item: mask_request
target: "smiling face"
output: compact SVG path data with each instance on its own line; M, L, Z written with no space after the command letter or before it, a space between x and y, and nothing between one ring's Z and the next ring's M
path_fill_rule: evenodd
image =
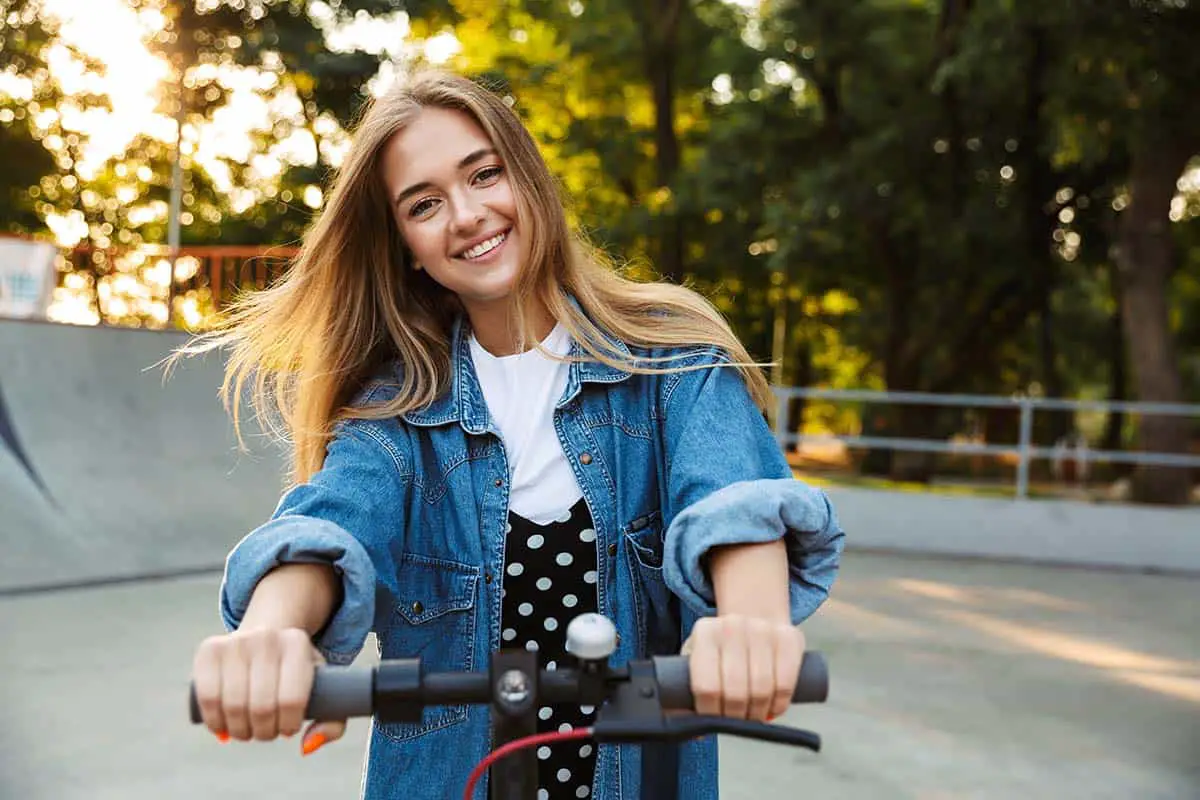
M385 144L380 161L382 175L392 213L417 269L423 269L439 284L458 296L471 319L498 310L506 304L525 255L517 222L517 203L504 161L486 133L467 112L428 106Z

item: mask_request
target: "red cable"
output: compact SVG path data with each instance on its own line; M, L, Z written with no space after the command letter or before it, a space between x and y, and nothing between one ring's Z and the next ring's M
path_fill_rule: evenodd
M519 750L538 745L577 739L592 738L594 729L590 727L583 727L564 732L553 732L532 735L515 740L504 745L488 754L474 769L468 779L463 797L467 800L471 800L476 785L492 764L502 758Z

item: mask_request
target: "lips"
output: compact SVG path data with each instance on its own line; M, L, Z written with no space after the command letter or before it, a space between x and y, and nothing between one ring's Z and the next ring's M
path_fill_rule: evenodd
M471 260L479 258L486 255L505 242L512 229L509 229L492 235L473 244L467 248L459 252L456 257L467 260Z

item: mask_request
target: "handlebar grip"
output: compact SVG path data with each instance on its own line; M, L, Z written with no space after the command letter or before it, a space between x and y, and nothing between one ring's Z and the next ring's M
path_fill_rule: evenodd
M342 720L361 716L368 717L372 715L375 677L375 669L355 669L318 667L305 717L312 720Z
M657 679L660 686L660 701L664 709L694 710L695 702L690 686L689 662L687 656L654 656L653 660ZM821 703L827 699L829 686L827 661L820 651L808 651L804 654L792 701L794 703Z
M316 667L314 681L304 719L323 721L344 720L352 717L372 716L375 670L371 668L360 668L356 669ZM191 722L199 724L202 720L193 684L189 696Z

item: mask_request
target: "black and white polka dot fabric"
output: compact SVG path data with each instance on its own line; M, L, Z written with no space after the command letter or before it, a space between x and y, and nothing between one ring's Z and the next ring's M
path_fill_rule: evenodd
M552 670L569 658L565 648L565 626L578 614L597 611L597 574L596 533L585 501L581 499L558 520L542 526L510 512L505 555L506 564L503 586L501 648L524 647L538 652L540 666ZM595 763L595 745L589 740L575 740L542 747L538 750L539 800L574 800L591 797ZM595 709L587 706L556 706L539 708L538 733L590 725L595 719Z

